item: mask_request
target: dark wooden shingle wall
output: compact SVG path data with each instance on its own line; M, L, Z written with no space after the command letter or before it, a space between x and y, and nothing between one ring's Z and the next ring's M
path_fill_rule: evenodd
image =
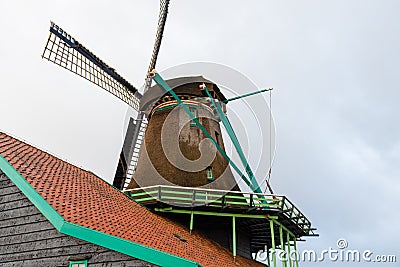
M13 266L22 266L37 267L68 266L70 258L88 258L88 267L111 266L155 266L150 264L90 243L59 233L51 224L40 212L23 194L4 173L0 172L0 267Z

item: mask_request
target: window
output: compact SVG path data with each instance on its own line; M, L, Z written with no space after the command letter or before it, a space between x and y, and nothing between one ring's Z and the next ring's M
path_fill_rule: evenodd
M86 267L88 266L87 261L88 260L82 260L78 261L70 261L69 263L69 267Z
M214 179L212 169L212 167L210 166L206 168L207 179L211 181L215 180Z
M215 132L215 139L218 145L220 145L219 138L220 134L216 131Z
M196 119L198 118L198 114L197 109L193 107L189 107L189 111L193 114ZM196 124L194 120L191 120L190 122L190 126L196 126Z

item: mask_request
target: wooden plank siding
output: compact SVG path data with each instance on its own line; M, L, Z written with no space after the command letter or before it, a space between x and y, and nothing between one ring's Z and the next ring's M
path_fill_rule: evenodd
M156 266L151 264L131 257L76 238L59 233L53 226L40 212L24 195L0 169L0 267L16 266L43 267L61 266L65 267L69 265L69 260L75 258L87 258L89 267L112 266L134 266L138 267L149 266Z

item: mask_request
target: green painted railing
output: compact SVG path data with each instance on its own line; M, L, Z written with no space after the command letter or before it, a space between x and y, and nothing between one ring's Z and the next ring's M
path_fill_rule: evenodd
M257 210L274 211L285 216L287 219L299 227L307 234L312 234L311 223L301 211L289 200L283 195L261 194L249 192L228 191L222 190L175 186L159 185L161 186L152 186L125 190L124 192L137 202L145 206L159 203L163 203L172 206L178 207L193 208L203 206L219 208L225 209L228 208L245 211Z

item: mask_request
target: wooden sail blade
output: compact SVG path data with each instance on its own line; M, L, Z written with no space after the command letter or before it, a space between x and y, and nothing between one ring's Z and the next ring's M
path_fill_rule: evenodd
M120 154L120 159L113 183L117 188L123 189L128 186L133 176L134 171L135 171L138 158L137 156L140 149L147 125L145 115L145 114L139 111L138 120L138 127L128 127L123 148ZM148 73L155 68L166 22L168 12L168 8L170 0L160 0L160 5L159 16L155 41L147 75L146 75L144 91L145 93L151 86L152 78L148 74ZM119 170L124 170L125 165L125 174Z
M141 96L137 89L122 77L111 67L104 62L86 48L57 25L51 22L50 30L50 34L42 56L42 57L88 80L109 92L137 110L139 109L139 100Z
M168 13L168 9L170 0L161 0L160 2L160 6L159 17L156 36L154 45L152 55L149 66L148 71L146 78L145 87L144 91L147 91L151 86L152 79L149 75L150 72L154 69L155 69L159 51L161 46L161 43L165 26Z

